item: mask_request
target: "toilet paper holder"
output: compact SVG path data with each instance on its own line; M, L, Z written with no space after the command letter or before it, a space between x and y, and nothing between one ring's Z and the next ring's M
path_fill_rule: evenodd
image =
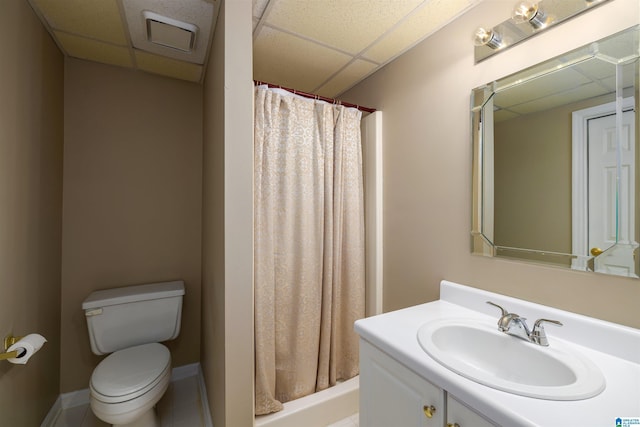
M19 357L18 350L10 351L12 352L7 352L7 349L14 344L24 337L21 336L17 337L10 335L4 338L4 351L0 355L0 360L3 360Z

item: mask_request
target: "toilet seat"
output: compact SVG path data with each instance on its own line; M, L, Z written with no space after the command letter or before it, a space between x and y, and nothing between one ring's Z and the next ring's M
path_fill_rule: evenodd
M157 343L150 343L124 349L113 353L103 360L95 369L91 377L90 386L92 397L104 403L109 403L113 404L133 400L147 393L170 376L170 367L171 359L169 351L164 345Z

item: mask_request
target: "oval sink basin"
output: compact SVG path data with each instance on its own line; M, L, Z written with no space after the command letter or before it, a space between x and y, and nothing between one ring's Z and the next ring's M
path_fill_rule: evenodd
M605 380L600 370L587 358L556 342L551 342L550 347L543 347L501 332L491 323L466 319L444 319L427 323L419 329L417 338L424 351L443 366L469 379L492 388L524 396L552 400L578 400L590 398L602 392L605 387Z

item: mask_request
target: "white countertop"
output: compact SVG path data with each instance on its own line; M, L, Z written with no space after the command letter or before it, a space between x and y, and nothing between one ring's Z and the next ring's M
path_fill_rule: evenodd
M442 281L440 300L356 321L355 330L360 336L425 379L444 389L458 399L496 423L506 427L527 426L562 427L615 427L615 418L640 417L640 330L591 318L449 282ZM485 303L489 300L495 302L506 309L529 319L546 318L558 320L564 324L562 328L547 327L547 335L551 346L556 341L572 347L597 365L606 378L606 389L594 398L575 401L555 401L525 397L497 390L480 384L454 373L431 358L420 346L417 339L417 330L424 324L430 321L447 318L475 318L486 321L499 319L500 310Z

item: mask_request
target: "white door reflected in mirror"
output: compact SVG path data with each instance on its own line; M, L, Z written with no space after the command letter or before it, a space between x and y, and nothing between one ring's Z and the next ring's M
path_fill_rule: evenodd
M573 130L572 140L573 166L572 254L580 255L572 261L572 268L582 270L586 267L593 271L637 278L637 269L634 253L638 245L635 239L634 209L635 205L635 158L636 152L634 111L635 99L631 97L623 99L622 106L621 124L617 124L616 103L612 102L572 112ZM618 125L621 129L620 148L619 153L616 135ZM618 169L618 156L620 160L620 168Z
M632 178L635 174L635 146L631 142L634 138L634 111L627 111L622 114L622 130L620 140L620 180L615 180L618 175L617 162L618 155L616 140L616 115L608 115L591 119L588 124L589 168L589 217L596 221L589 221L589 246L604 249L603 253L594 259L594 271L612 274L636 277L633 253L638 244L634 240L634 226L632 209L635 205L635 183ZM616 244L620 247L609 250Z

